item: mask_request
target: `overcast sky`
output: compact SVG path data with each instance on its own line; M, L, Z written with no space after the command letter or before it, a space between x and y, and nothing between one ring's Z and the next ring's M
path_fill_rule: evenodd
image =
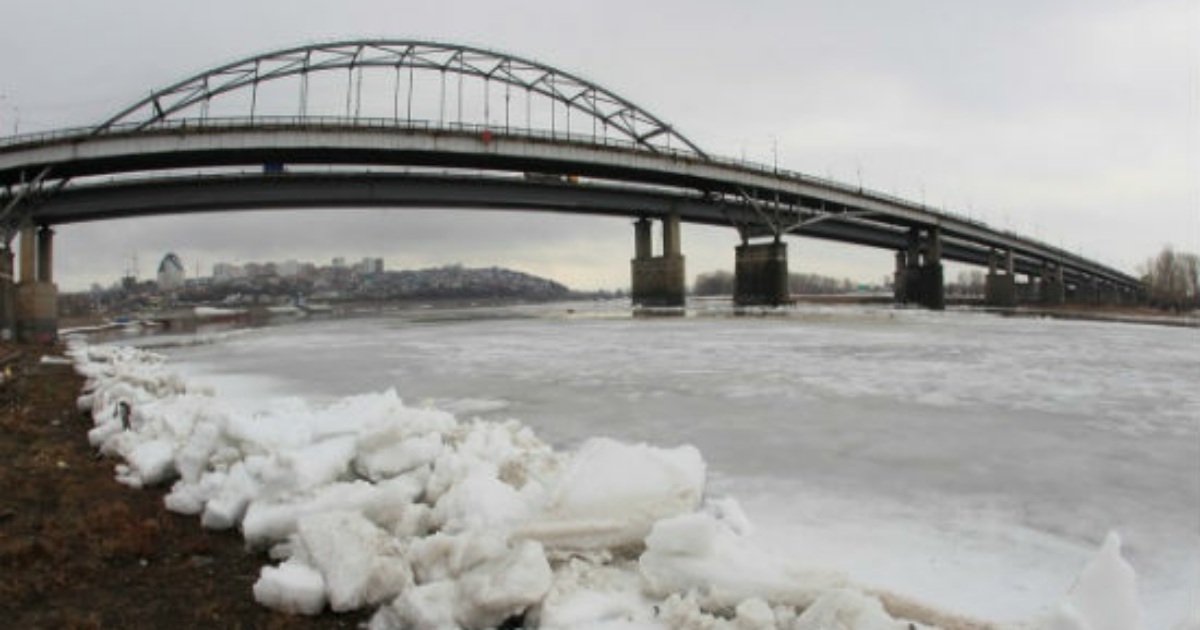
M1165 244L1196 251L1200 240L1200 0L827 1L693 1L501 2L323 0L174 2L121 0L5 2L0 50L0 135L95 123L157 88L211 66L247 55L312 41L364 37L413 38L469 43L534 58L588 78L654 112L708 151L847 181L949 209L1065 247L1130 272ZM61 227L56 245L56 280L67 291L116 280L137 257L141 277L151 276L164 252L175 251L189 270L209 275L213 263L295 259L326 262L332 257L383 256L389 268L445 264L504 265L548 276L580 289L626 287L633 246L630 221L557 215L456 211L372 210L248 213L127 220ZM892 254L795 238L791 246L792 269L877 281L891 271ZM732 266L734 231L684 226L688 274Z

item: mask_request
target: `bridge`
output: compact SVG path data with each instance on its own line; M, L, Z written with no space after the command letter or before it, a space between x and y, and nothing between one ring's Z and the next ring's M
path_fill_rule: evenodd
M178 213L314 207L467 208L617 215L635 219L631 280L634 303L647 306L679 306L685 299L684 259L679 227L682 221L736 229L736 302L745 305L787 302L787 235L800 235L895 251L895 299L936 309L944 306L942 259L986 266L988 303L1135 300L1143 290L1138 278L1042 242L885 194L804 174L710 155L659 117L602 86L544 63L474 47L425 41L367 40L314 44L253 56L201 72L152 93L96 125L1 139L0 149L0 325L24 338L53 336L57 324L53 275L53 227L59 224ZM20 238L19 276L14 277L13 242ZM654 247L654 224L661 224L661 246Z

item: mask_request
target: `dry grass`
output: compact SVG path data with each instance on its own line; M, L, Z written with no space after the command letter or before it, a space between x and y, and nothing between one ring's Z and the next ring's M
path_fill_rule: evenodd
M96 457L85 437L91 421L76 410L75 399L83 383L68 366L38 364L44 349L28 346L10 368L14 377L0 386L0 617L3 627L71 629L134 628L355 628L364 616L326 614L315 618L280 615L255 603L250 589L266 556L246 552L236 532L209 532L202 529L197 519L171 514L162 505L163 489L132 490L114 481L114 461ZM0 356L6 356L14 347L0 343Z

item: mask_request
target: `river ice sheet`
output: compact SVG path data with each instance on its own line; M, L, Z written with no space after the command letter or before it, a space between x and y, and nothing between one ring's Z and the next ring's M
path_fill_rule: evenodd
M695 444L704 453L714 478L709 493L737 496L763 538L818 567L843 570L856 581L934 602L939 606L997 621L1016 621L1044 612L1066 588L1109 529L1119 530L1139 576L1148 629L1165 630L1200 603L1200 337L1194 329L1006 318L989 315L848 308L806 308L764 317L630 318L624 311L560 306L312 322L253 331L166 351L190 380L210 385L248 407L268 396L292 395L318 402L394 387L410 403L426 402L466 417L521 419L549 441L570 447L597 435L664 445Z

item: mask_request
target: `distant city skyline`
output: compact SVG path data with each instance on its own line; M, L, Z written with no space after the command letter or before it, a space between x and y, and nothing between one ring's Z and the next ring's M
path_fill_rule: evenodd
M346 256L334 256L325 263L293 258L282 260L219 261L206 265L198 260L194 262L189 273L186 258L173 251L168 251L160 256L159 261L153 265L158 271L148 274L142 273L137 256L131 256L130 265L121 276L112 279L109 285L131 277L137 281L156 280L161 284L165 275L172 284L179 279L237 277L267 273L283 276L295 276L305 270L323 267L346 268L362 273L380 273L387 270L383 258L368 256L348 261Z

